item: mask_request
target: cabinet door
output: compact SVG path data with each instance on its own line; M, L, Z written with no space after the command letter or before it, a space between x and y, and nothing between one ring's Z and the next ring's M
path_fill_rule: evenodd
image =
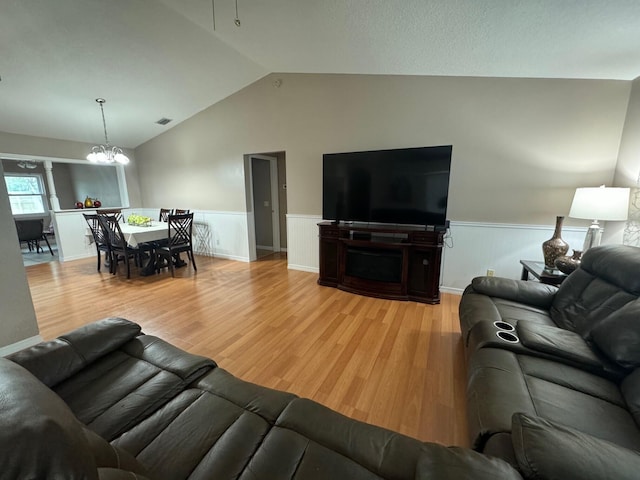
M322 284L336 285L338 281L338 243L337 239L331 240L320 238L320 244L319 283Z
M440 268L437 249L428 249L416 248L412 250L409 259L409 267L408 292L409 296L421 301L426 301L430 303L439 303L439 278Z

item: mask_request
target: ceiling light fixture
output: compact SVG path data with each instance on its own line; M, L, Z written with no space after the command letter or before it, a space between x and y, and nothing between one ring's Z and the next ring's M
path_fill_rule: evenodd
M236 13L234 22L237 27L241 27L241 23L238 14L238 0L235 0L235 11Z
M241 27L241 22L239 18L238 11L238 0L235 0L235 17L234 22L237 27ZM212 0L212 12L213 30L216 31L216 25L215 4L215 0Z
M34 169L37 167L37 163L35 161L27 160L22 160L16 163L19 168L28 169Z
M98 98L95 100L100 106L105 138L105 144L97 145L92 147L91 151L87 156L87 160L94 163L107 163L107 164L116 162L124 165L129 163L129 158L124 154L122 149L116 146L112 146L109 144L103 106L106 100L102 98Z

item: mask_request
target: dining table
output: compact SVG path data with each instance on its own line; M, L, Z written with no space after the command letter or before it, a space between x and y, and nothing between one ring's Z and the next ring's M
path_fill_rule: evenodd
M120 229L124 238L128 245L135 248L144 243L151 243L167 239L169 230L167 222L157 221L152 221L145 225L135 225L124 223L120 223ZM146 264L141 267L139 272L141 276L146 276L154 274L156 269L155 255L151 254ZM175 260L175 267L185 266L187 263L178 257ZM94 241L89 228L85 235L92 241Z

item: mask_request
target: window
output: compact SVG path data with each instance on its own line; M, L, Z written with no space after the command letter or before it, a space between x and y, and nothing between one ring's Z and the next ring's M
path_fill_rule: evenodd
M45 203L45 191L43 185L42 176L39 174L13 174L7 173L4 178L9 196L12 211L13 215L41 214L46 212Z

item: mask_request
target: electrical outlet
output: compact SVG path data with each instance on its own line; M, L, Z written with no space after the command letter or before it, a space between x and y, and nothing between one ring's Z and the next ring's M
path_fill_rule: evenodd
M487 269L486 274L486 276L493 277L495 274L495 270L493 269Z

